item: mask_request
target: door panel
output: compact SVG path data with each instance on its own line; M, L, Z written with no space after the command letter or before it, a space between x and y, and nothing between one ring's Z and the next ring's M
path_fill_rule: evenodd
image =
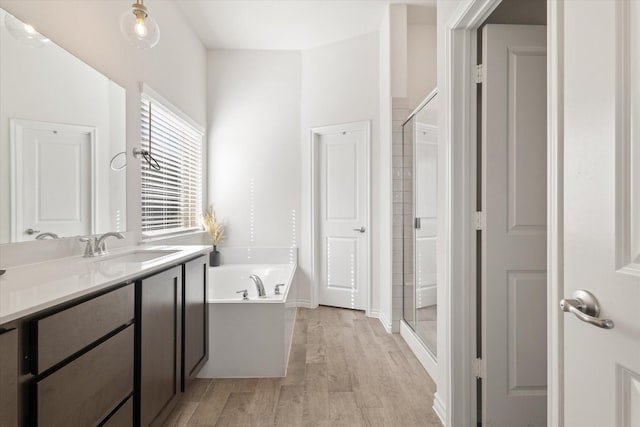
M319 190L318 208L319 216L320 265L319 304L362 310L366 309L368 272L368 235L369 231L368 216L369 203L368 184L368 133L363 126L339 125L328 128L325 132L319 135L317 142L318 164L318 174L317 179Z
M161 425L174 407L180 394L180 366L182 303L182 268L178 266L144 279L137 284L138 300L138 313L137 320L139 335L139 373L140 377L138 393L140 426Z
M92 214L92 187L94 183L92 168L93 134L90 129L82 126L61 125L37 122L19 122L17 126L15 146L13 191L16 199L15 216L15 225L12 233L15 241L33 240L41 232L52 231L61 236L70 236L91 234L93 225ZM28 229L37 230L31 233Z
M326 184L326 218L329 220L356 220L358 213L358 193L359 191L357 179L358 157L358 140L350 140L348 141L327 142L325 146L326 154L325 174Z
M207 294L209 267L209 256L203 256L184 264L184 301L183 324L183 355L182 390L184 392L208 359L208 321Z
M487 75L482 84L482 204L486 218L481 251L482 356L487 370L482 382L483 426L546 426L546 94L546 28L540 26L486 25L483 30L483 60Z
M640 426L640 313L637 303L640 299L640 278L635 264L638 217L637 202L640 191L637 180L639 139L637 131L640 109L639 75L640 47L640 3L633 1L621 0L616 2L592 1L565 2L564 11L564 190L564 298L570 298L576 289L586 289L598 299L601 311L599 318L613 320L614 329L601 329L581 321L569 313L565 314L561 336L564 340L564 417L573 424L583 426ZM584 70L588 64L590 72L585 75Z

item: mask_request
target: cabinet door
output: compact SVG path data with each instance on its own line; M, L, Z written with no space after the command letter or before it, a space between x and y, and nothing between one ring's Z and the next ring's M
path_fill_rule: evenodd
M0 327L0 426L18 426L18 403L17 399L18 391L18 334L16 329L4 329Z
M183 328L183 353L182 390L184 391L203 365L208 359L208 313L207 306L208 262L208 256L203 256L184 264L184 299Z
M182 267L178 266L142 280L138 284L138 311L137 322L139 334L138 341L140 382L138 395L139 401L137 410L141 426L161 425L174 407L180 392L180 373L182 317Z

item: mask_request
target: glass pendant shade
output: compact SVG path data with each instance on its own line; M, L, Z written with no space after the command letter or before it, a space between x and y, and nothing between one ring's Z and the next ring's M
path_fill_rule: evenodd
M159 42L160 36L160 30L156 20L149 16L146 7L141 3L137 2L132 5L132 9L123 13L120 20L120 29L125 38L136 47L140 49L149 49L154 47Z
M7 30L14 38L31 47L38 48L42 47L50 43L50 40L39 33L30 25L22 22L7 12L4 16L4 23Z

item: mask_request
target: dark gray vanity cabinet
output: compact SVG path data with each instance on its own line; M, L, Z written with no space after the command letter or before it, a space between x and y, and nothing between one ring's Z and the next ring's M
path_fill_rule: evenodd
M137 282L136 315L137 336L136 345L137 362L136 366L137 376L135 412L142 426L161 425L170 413L180 395L181 381L182 291L183 284L182 264L141 280Z
M209 256L202 256L184 264L184 278L183 297L184 301L183 322L183 335L182 390L185 391L200 369L208 359L208 327L207 290L209 264L208 266Z
M0 327L0 426L17 426L19 409L18 406L18 379L19 375L18 356L18 334L16 328Z
M22 323L30 330L30 372L33 377L29 387L30 400L28 412L29 425L46 426L77 425L97 425L107 422L117 414L128 421L125 425L133 425L133 413L123 416L120 410L131 397L134 390L134 325L135 293L134 284L126 284L120 287L82 301L54 309Z

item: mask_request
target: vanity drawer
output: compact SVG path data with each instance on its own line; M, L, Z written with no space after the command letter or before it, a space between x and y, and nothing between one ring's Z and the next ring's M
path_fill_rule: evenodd
M100 422L119 404L133 392L134 340L134 326L130 326L35 384L35 400L37 426L95 426Z
M32 373L38 374L53 366L121 326L130 322L134 317L134 285L130 284L54 314L34 321L34 334L36 342L34 348L35 355L32 359Z
M133 397L129 397L125 403L100 427L131 427L133 424Z

